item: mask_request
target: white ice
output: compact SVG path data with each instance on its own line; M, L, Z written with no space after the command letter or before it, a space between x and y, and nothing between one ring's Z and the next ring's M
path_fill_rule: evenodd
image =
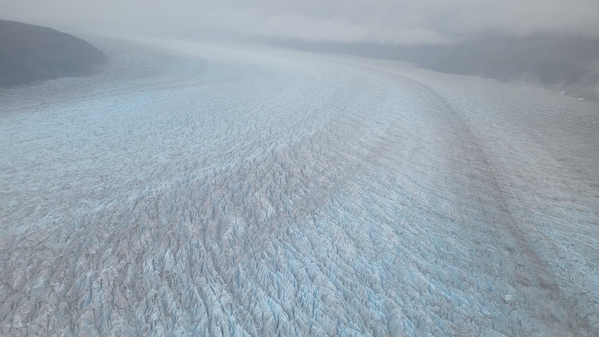
M556 92L503 84L485 79L435 73L396 62L307 53L211 41L140 39L128 42L97 38L93 42L108 53L112 61L98 74L0 90L0 336L200 336L599 336L599 109L595 103L566 99Z

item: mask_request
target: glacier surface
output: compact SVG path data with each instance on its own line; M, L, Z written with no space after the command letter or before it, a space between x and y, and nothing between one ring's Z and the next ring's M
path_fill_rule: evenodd
M277 336L599 336L599 110L596 104L566 99L557 92L504 84L477 78L436 73L396 62L302 52L205 40L130 39L122 40L99 38L94 42L112 58L106 69L90 77L57 79L29 86L0 89L0 334L4 336Z

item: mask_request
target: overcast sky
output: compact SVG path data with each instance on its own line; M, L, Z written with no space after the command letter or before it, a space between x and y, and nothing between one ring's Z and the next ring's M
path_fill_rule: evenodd
M313 41L362 42L372 42L390 44L425 44L448 43L462 38L490 32L511 35L526 35L536 32L555 32L560 34L599 37L599 0L364 0L185 0L0 0L0 18L62 28L89 28L158 33L201 32L209 31L251 36L294 38Z

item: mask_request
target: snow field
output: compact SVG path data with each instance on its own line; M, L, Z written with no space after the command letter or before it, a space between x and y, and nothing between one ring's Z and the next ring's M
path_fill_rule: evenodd
M596 106L535 89L525 89L477 79L432 73L397 63L206 42L139 39L135 43L98 40L113 59L105 71L86 78L56 80L33 86L0 91L1 200L0 211L0 332L5 335L302 336L502 336L596 336L599 332L598 208L599 182L592 169L598 164Z

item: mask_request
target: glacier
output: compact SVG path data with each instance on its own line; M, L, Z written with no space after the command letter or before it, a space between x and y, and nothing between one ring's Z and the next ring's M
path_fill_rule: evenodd
M4 336L590 336L599 336L599 109L596 103L567 99L558 92L424 70L405 63L340 55L313 53L207 39L97 38L93 42L112 59L104 70L88 77L60 79L0 90L0 334Z

